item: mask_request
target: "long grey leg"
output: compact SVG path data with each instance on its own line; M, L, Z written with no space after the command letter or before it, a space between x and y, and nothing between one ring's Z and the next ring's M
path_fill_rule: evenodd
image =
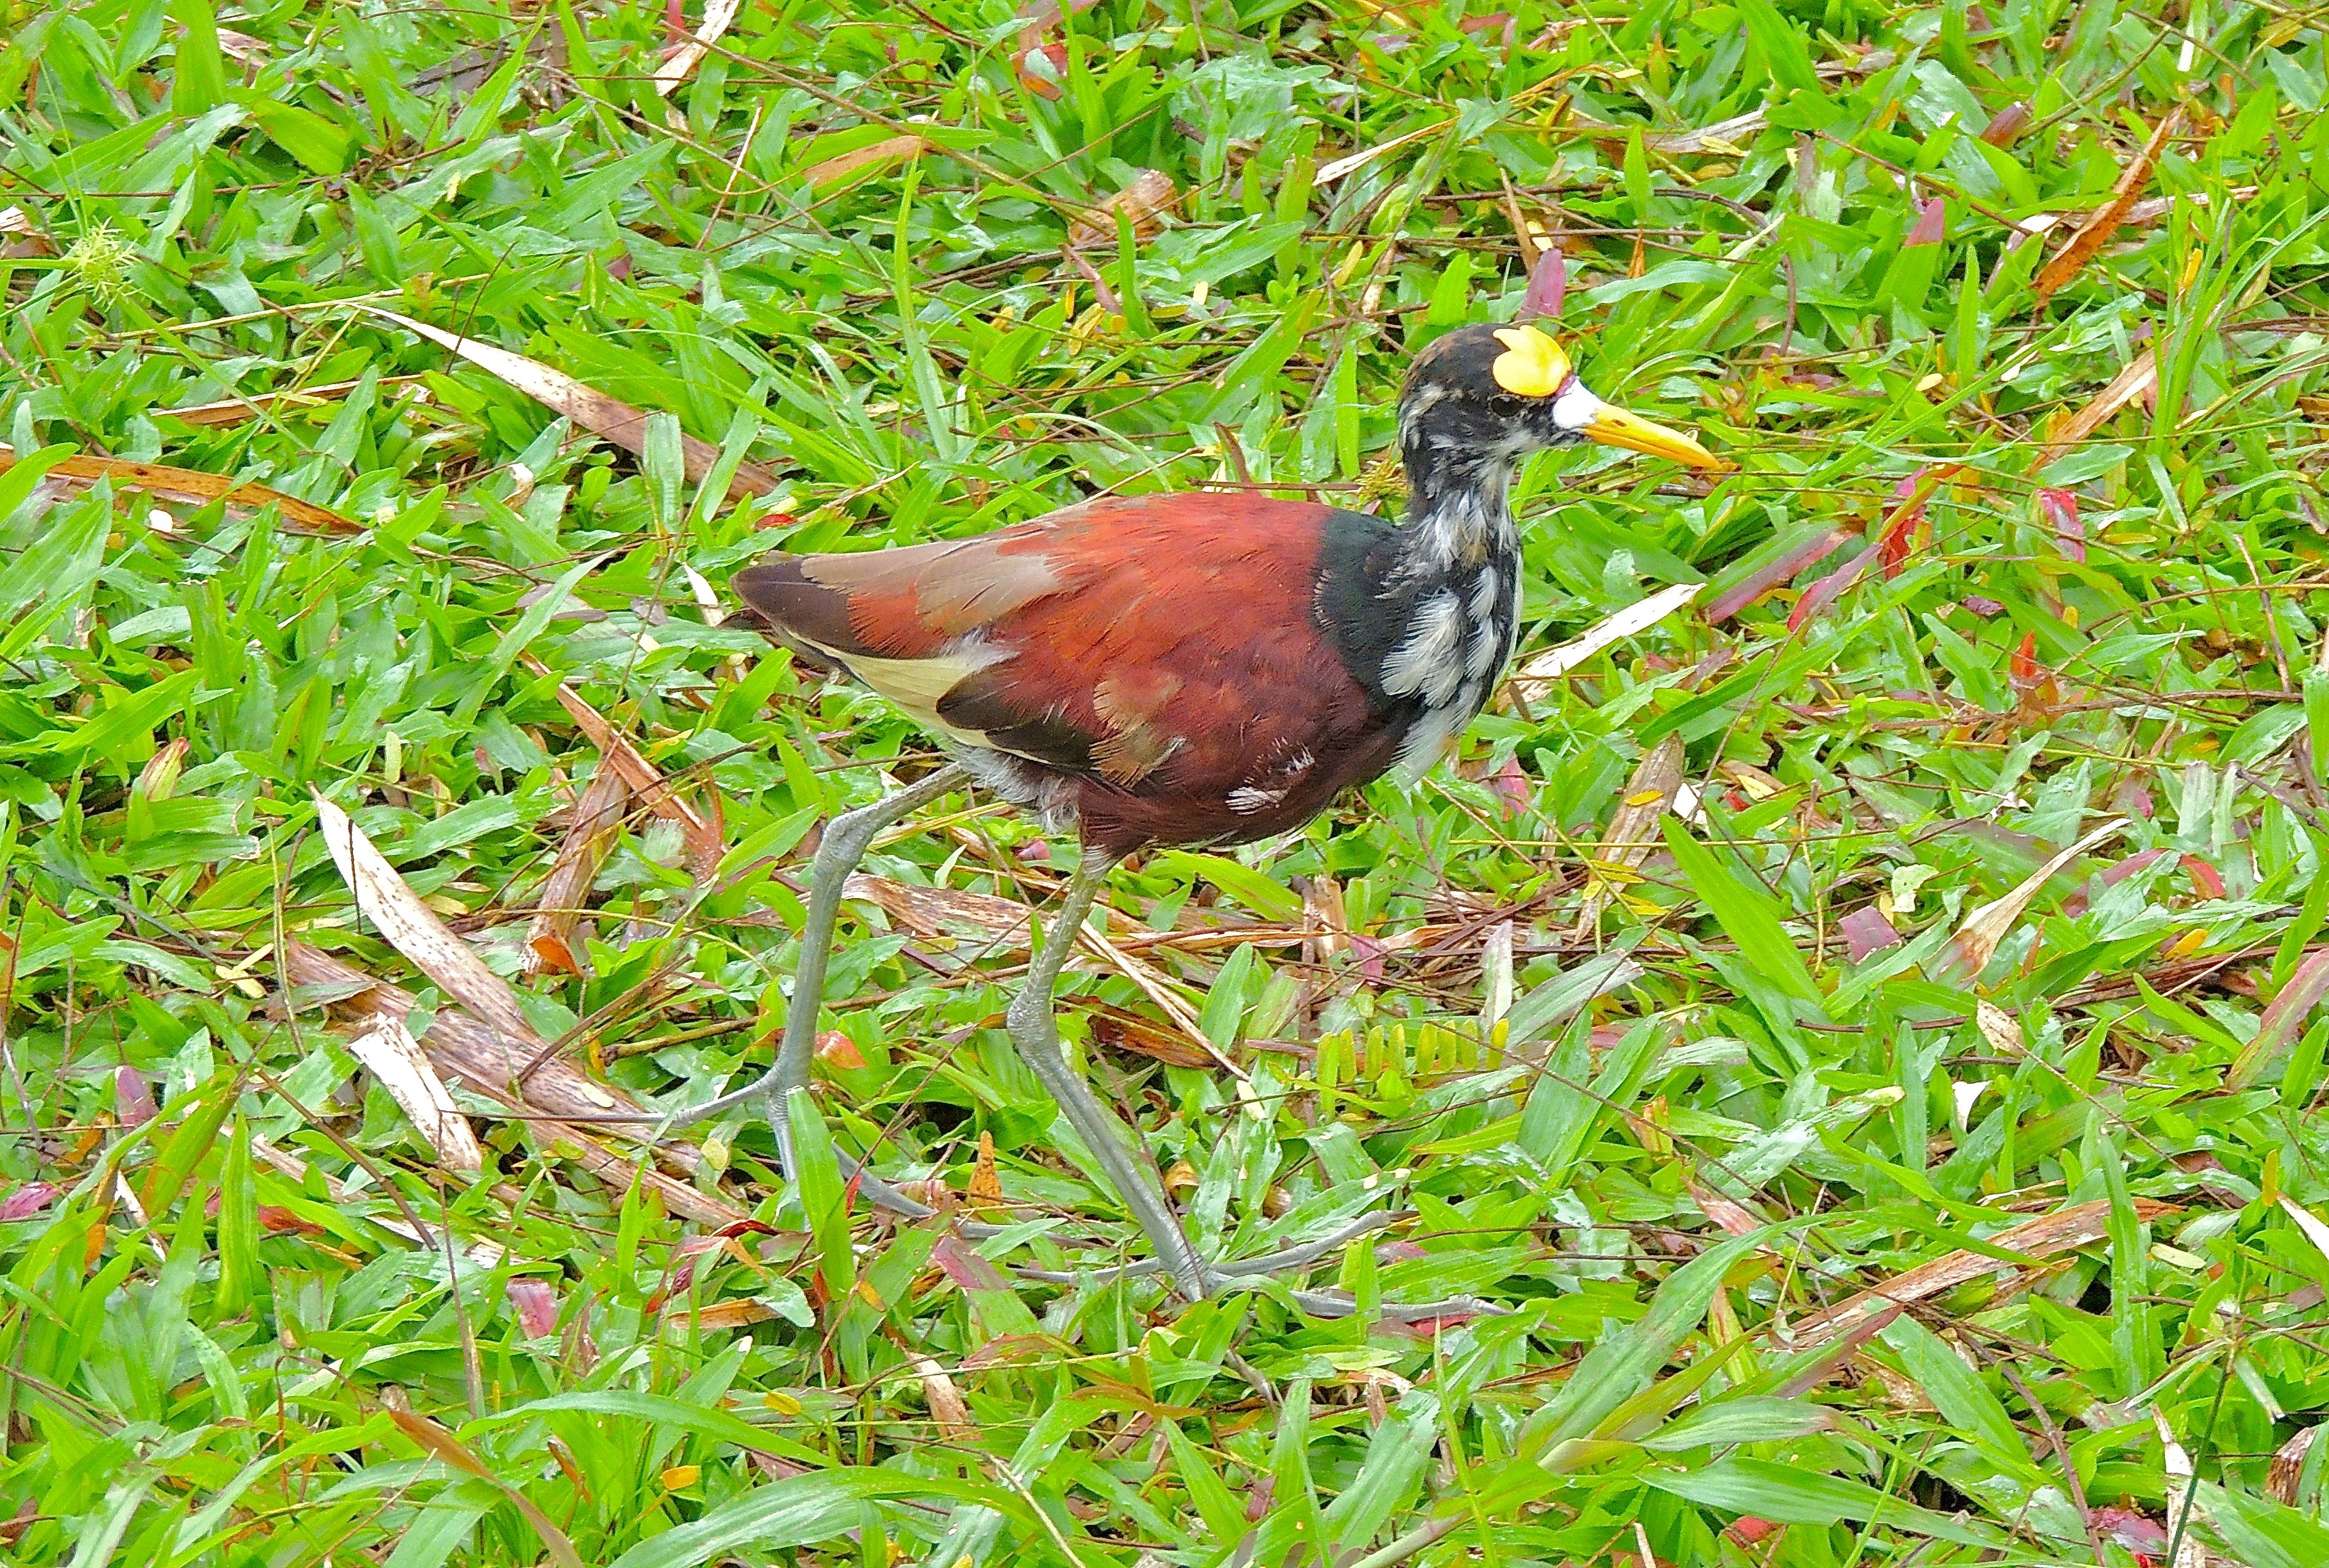
M949 764L904 790L831 820L813 861L811 887L783 1038L765 1086L768 1113L786 1175L794 1177L796 1162L786 1106L787 1093L807 1084L832 940L845 883L879 831L966 781L968 773L958 765Z
M1056 979L1097 895L1120 857L1089 848L1068 886L1060 908L1006 1016L1008 1030L1022 1056L1070 1121L1147 1236L1149 1244L1191 1300L1202 1300L1211 1293L1207 1271L1183 1230L1162 1189L1134 1152L1133 1134L1096 1096L1061 1053L1056 1028L1053 994Z
M673 1115L665 1130L690 1125L759 1096L766 1101L766 1113L777 1140L781 1168L788 1178L797 1174L785 1099L789 1089L806 1084L833 935L844 886L876 835L892 823L967 780L967 772L958 765L948 764L912 785L830 820L812 863L811 885L782 1040L772 1068L755 1083ZM862 1189L880 1202L870 1175ZM911 1205L912 1201L891 1192L898 1204ZM912 1205L910 1212L928 1213L922 1206Z

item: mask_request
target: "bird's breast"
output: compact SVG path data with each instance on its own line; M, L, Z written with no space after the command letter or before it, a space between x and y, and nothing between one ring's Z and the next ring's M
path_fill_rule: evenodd
M1431 549L1430 537L1415 530L1363 531L1352 528L1339 554L1330 549L1321 580L1318 617L1353 677L1367 690L1401 740L1396 760L1412 773L1429 767L1486 703L1516 642L1519 561L1516 549L1451 553Z

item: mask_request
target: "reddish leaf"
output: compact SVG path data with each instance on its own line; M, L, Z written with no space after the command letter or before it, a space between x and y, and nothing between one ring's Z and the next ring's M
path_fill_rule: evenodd
M2066 489L2046 488L2037 491L2038 505L2053 530L2059 552L2066 559L2080 564L2087 560L2083 527L2076 495Z
M1765 1541L1783 1528L1782 1525L1754 1516L1741 1516L1726 1527L1726 1534L1742 1547L1752 1547Z
M1901 244L1902 249L1941 244L1945 239L1946 228L1945 204L1941 198L1936 197L1926 202Z
M1758 599L1856 537L1852 532L1837 527L1814 535L1740 580L1705 605L1702 614L1707 623L1715 624L1733 616Z
M752 1235L773 1237L782 1235L775 1226L759 1219L747 1217L720 1225L713 1234L723 1239Z
M2198 896L2209 899L2220 899L2226 897L2225 884L2216 869L2197 856L2186 853L2181 857L2181 865L2189 877Z
M820 1033L816 1038L815 1052L816 1059L834 1067L851 1070L863 1069L867 1065L863 1054L849 1036L841 1030L827 1030Z
M1384 974L1384 955L1389 950L1387 945L1379 940L1363 934L1353 933L1350 937L1351 953L1358 959L1357 971L1361 977L1370 983L1381 984Z
M1991 618L2003 612L2004 606L2000 602L1979 596L1968 596L1960 601L1962 606L1969 612L1984 618Z
M1524 812L1530 809L1533 799L1529 779L1515 756L1508 758L1492 782L1492 788L1515 815Z
M1993 117L1978 138L1984 143L2001 149L2010 146L2031 122L2032 115L2027 104L2018 100L2008 105Z
M1429 1341L1442 1330L1457 1328L1475 1320L1483 1314L1474 1312L1453 1312L1436 1316L1397 1321L1385 1321L1375 1327L1375 1332L1390 1336Z
M2168 852L2163 849L2154 849L2142 851L2116 863L2099 874L2105 886L2115 886L2147 868Z
M1026 0L1019 8L1018 16L1025 26L1025 32L1040 35L1050 31L1059 23L1062 16L1062 8L1058 0ZM1073 0L1070 8L1077 14L1090 10L1098 0Z
M1063 84L1069 62L1067 50L1060 43L1037 43L1023 48L1013 59L1014 70L1020 84L1034 96L1055 102L1063 96Z
M2329 951L2311 953L2303 960L2261 1017L2257 1033L2239 1053L2224 1080L2228 1091L2246 1087L2294 1041L2309 1014L2329 991Z
M1557 241L1544 250L1532 268L1520 314L1523 319L1532 317L1558 318L1562 313L1567 282L1566 259Z
M2146 869L2169 852L2162 848L2139 852L2116 863L2099 873L2103 886L2111 887ZM2076 918L2087 910L2089 902L2083 891L2071 895L2063 901L2060 911L2066 918ZM2128 809L2122 801L2114 808L2124 812Z
M1686 1178L1685 1187L1702 1212L1729 1235L1736 1237L1752 1235L1765 1226L1766 1221L1736 1200Z
M1939 477L1922 466L1895 484L1894 505L1879 530L1878 543L1884 577L1889 581L1901 571L1925 530L1927 520L1927 498Z
M1871 562L1878 558L1881 547L1872 547L1863 550L1834 571L1817 580L1798 600L1787 617L1788 629L1792 632L1800 629L1811 617L1825 609L1864 574Z
M1852 960L1856 962L1863 961L1874 953L1898 945L1904 940L1901 934L1890 920L1872 905L1863 906L1846 915L1839 921L1838 927L1846 939Z
M144 1075L133 1067L123 1066L115 1070L115 1094L117 1113L123 1127L134 1129L154 1120L158 1112L150 1086Z
M2009 659L2010 678L2026 709L2036 711L2049 711L2060 701L2060 690L2051 671L2035 659L2035 635L2027 633Z
M1008 1282L993 1263L976 1252L959 1237L950 1233L940 1237L931 1249L930 1261L941 1269L957 1288L966 1291L1001 1291L1008 1289Z
M61 1189L53 1184L34 1181L16 1186L0 1203L0 1222L16 1221L29 1217L45 1207L60 1195Z
M2106 1540L2139 1553L2164 1554L2171 1545L2169 1535L2163 1525L2135 1509L2122 1507L2106 1507L2091 1510L2090 1520L2097 1532Z
M558 1296L546 1282L533 1279L514 1279L508 1285L508 1297L517 1312L520 1325L526 1337L538 1338L556 1332L559 1319Z
M294 1235L318 1239L329 1234L327 1228L283 1206L262 1204L256 1207L254 1218L260 1228L271 1235Z

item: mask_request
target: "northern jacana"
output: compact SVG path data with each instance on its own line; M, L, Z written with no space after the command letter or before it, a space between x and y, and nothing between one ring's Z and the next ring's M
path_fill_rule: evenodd
M787 1174L796 1173L785 1096L806 1081L842 886L879 830L968 779L1036 812L1053 829L1076 824L1084 852L1006 1020L1014 1043L1084 1141L1185 1294L1200 1299L1270 1259L1216 1266L1198 1255L1123 1124L1093 1094L1060 1050L1051 1000L1056 975L1109 869L1144 847L1243 844L1300 827L1342 793L1400 765L1418 774L1435 762L1488 700L1516 640L1522 551L1507 495L1514 468L1530 454L1586 438L1705 468L1727 466L1692 439L1604 403L1583 386L1560 343L1533 326L1474 325L1445 334L1418 353L1399 401L1399 432L1411 501L1404 526L1319 504L1215 493L1097 499L974 538L863 553L767 557L736 575L733 587L778 642L856 678L928 728L956 760L907 789L830 822L817 853L784 1038L766 1080L689 1113L688 1121L764 1090ZM863 1188L891 1208L919 1207L876 1182Z

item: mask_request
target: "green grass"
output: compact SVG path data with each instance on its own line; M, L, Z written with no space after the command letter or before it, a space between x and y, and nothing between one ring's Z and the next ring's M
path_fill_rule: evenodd
M2131 1564L2169 1531L2251 1568L2323 1563L2322 1446L2276 1481L2271 1457L2329 1406L2323 985L2329 974L2329 512L2315 425L2329 398L2329 81L2316 10L2192 0L2164 16L2122 0L1603 5L1107 0L1062 22L984 0L931 7L754 5L665 99L662 7L10 1L0 51L0 1556L26 1564L491 1563L1528 1564ZM1409 353L1438 331L1518 311L1530 278L1515 219L1567 252L1561 332L1594 386L1740 460L1712 489L1598 451L1541 459L1525 477L1527 659L1670 583L1712 583L1690 608L1491 713L1420 786L1379 784L1294 840L1226 858L1157 854L1116 878L1117 939L1251 1084L1211 1064L1126 966L1070 962L1064 1026L1101 1089L1135 1116L1210 1248L1259 1252L1388 1206L1418 1218L1312 1271L1369 1303L1476 1291L1510 1313L1420 1330L1303 1318L1280 1296L1174 1306L1149 1285L1044 1287L998 1271L1104 1263L1133 1233L1051 1139L1052 1115L998 1028L1018 956L959 899L930 919L850 906L816 1100L831 1141L968 1189L986 1136L1014 1235L972 1247L843 1207L829 1158L780 1184L765 1127L739 1116L685 1135L699 1210L758 1216L724 1247L627 1174L640 1157L604 1125L549 1128L460 1087L489 1169L457 1176L348 1049L355 982L286 988L294 942L413 991L418 1032L462 1010L360 914L318 829L317 794L339 803L499 974L514 977L578 793L605 764L560 682L633 739L718 841L633 804L595 874L584 977L516 979L524 1023L580 1071L656 1105L700 1100L766 1063L815 823L930 754L881 703L806 680L702 603L763 548L856 549L982 530L1092 493L1240 484L1396 507L1391 399ZM1040 903L1065 854L976 799L885 843L869 868L895 883ZM357 301L516 352L655 415L628 452ZM2129 222L2040 301L2041 271L2180 105ZM1982 1264L1841 1344L1801 1329L1856 1292L1947 1257ZM89 457L146 461L269 487L227 501L156 497ZM679 434L778 475L773 502L688 483ZM1148 169L1180 192L1161 230L1091 209ZM2092 406L2144 354L2150 390ZM222 424L171 412L255 399Z

